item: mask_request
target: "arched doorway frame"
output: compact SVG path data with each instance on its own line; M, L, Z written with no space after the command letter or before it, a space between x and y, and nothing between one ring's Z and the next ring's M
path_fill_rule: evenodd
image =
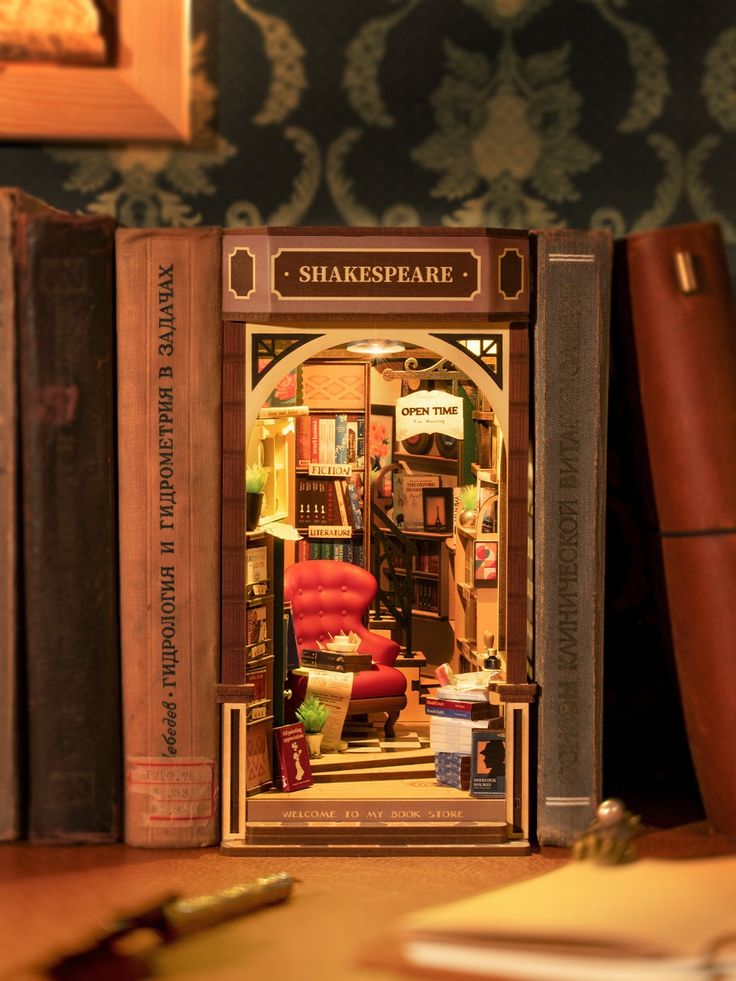
M261 407L278 381L306 360L339 345L370 337L386 337L425 347L450 360L487 395L497 414L506 450L504 509L506 517L506 584L504 636L506 641L507 681L514 685L526 684L529 656L528 601L529 555L528 537L530 497L529 466L529 400L528 327L526 323L504 322L482 324L442 322L435 325L378 317L366 323L295 324L286 326L245 321L238 325L242 332L238 353L243 373L242 380L245 409L243 453ZM497 384L491 372L473 355L445 338L461 340L465 337L489 337L501 335L501 387ZM257 371L255 341L259 338L294 338L294 346L276 360L270 370Z

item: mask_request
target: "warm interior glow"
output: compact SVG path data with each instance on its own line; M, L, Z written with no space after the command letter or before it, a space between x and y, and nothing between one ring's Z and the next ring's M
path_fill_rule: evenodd
M402 342L389 340L375 339L367 339L351 343L347 345L347 350L354 353L366 354L372 356L382 356L388 354L401 352L405 350L405 346Z

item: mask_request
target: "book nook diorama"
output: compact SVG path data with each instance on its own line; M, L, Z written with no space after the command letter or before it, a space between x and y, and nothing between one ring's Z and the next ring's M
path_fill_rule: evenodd
M530 478L530 237L527 233L478 229L261 229L223 233L223 385L222 666L218 697L222 711L222 848L229 853L482 853L527 853L530 846L530 712L538 695L531 665L531 540L533 493Z

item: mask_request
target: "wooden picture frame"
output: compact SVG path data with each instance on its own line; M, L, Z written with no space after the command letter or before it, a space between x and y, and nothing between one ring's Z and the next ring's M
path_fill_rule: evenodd
M498 587L498 539L476 539L474 546L474 578L476 584L481 583L488 586Z
M0 62L0 140L73 140L108 141L157 140L183 142L190 138L190 0L119 0L117 16L117 63L113 66L71 66L41 63Z
M430 532L444 532L451 533L453 528L453 517L454 517L452 488L432 487L423 487L422 492L424 524L424 530Z

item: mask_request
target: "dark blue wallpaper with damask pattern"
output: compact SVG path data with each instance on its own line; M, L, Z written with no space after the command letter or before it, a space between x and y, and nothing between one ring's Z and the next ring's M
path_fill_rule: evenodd
M317 224L575 226L609 227L615 234L704 217L721 219L729 243L736 249L736 186L732 178L736 137L736 19L732 5L718 0L645 0L216 0L194 0L192 69L195 142L187 148L163 145L4 145L0 150L0 183L19 185L61 207L114 214L126 224Z

